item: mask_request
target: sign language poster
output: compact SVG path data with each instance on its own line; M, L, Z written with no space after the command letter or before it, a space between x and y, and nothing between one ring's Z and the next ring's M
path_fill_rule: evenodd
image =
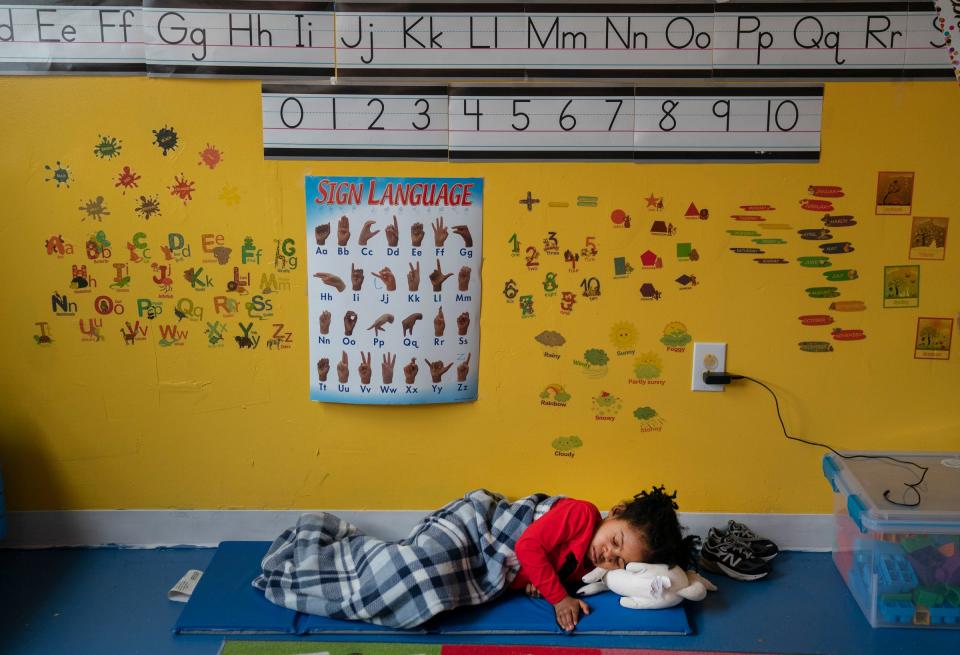
M464 178L312 177L306 177L306 234L313 251L308 268L311 400L363 404L417 404L471 401L477 399L479 350L479 317L481 289L483 179Z

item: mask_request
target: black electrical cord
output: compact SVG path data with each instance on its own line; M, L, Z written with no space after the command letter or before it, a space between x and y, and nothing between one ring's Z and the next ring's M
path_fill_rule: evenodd
M771 388L762 382L748 376L742 375L728 374L731 379L745 379L753 382L765 388L772 396L774 400L778 418L784 435L787 439L794 440L806 444L821 447L827 449L839 457L846 459L884 459L916 467L923 471L916 483L902 483L916 494L917 500L913 503L901 503L890 498L890 490L885 490L882 497L890 503L902 507L917 507L921 502L921 495L918 487L922 485L929 468L913 462L884 455L846 455L839 452L829 445L792 436L787 433L781 413L777 396Z

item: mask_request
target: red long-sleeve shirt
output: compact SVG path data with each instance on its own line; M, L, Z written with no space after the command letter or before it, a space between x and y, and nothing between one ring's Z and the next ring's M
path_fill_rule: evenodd
M560 602L568 595L563 583L567 581L579 580L594 567L588 560L588 548L602 518L597 506L585 501L565 498L558 501L540 518L535 521L523 532L516 545L516 552L521 568L510 588L522 589L531 582L546 600L553 604Z

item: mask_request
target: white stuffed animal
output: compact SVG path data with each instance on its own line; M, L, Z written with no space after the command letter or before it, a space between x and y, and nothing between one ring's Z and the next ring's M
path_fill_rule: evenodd
M598 567L583 577L584 586L578 590L577 594L583 596L596 594L608 589L621 596L620 603L623 607L637 609L658 609L671 607L680 603L684 599L699 601L705 598L708 590L716 591L715 585L693 571L684 572L680 567L669 567L663 564L628 563L625 569L606 570Z

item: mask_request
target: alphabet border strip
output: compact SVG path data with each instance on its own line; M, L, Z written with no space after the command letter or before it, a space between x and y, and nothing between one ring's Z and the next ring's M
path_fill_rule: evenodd
M331 2L190 2L178 0L107 0L83 7L82 0L26 0L18 4L0 5L0 74L115 73L203 77L294 79L344 78L463 79L653 78L798 79L815 80L845 78L952 79L947 38L939 26L935 2L789 2L578 4L335 4Z
M734 161L819 162L823 87L635 86L426 86L262 85L264 158L271 159L416 159L452 161Z

